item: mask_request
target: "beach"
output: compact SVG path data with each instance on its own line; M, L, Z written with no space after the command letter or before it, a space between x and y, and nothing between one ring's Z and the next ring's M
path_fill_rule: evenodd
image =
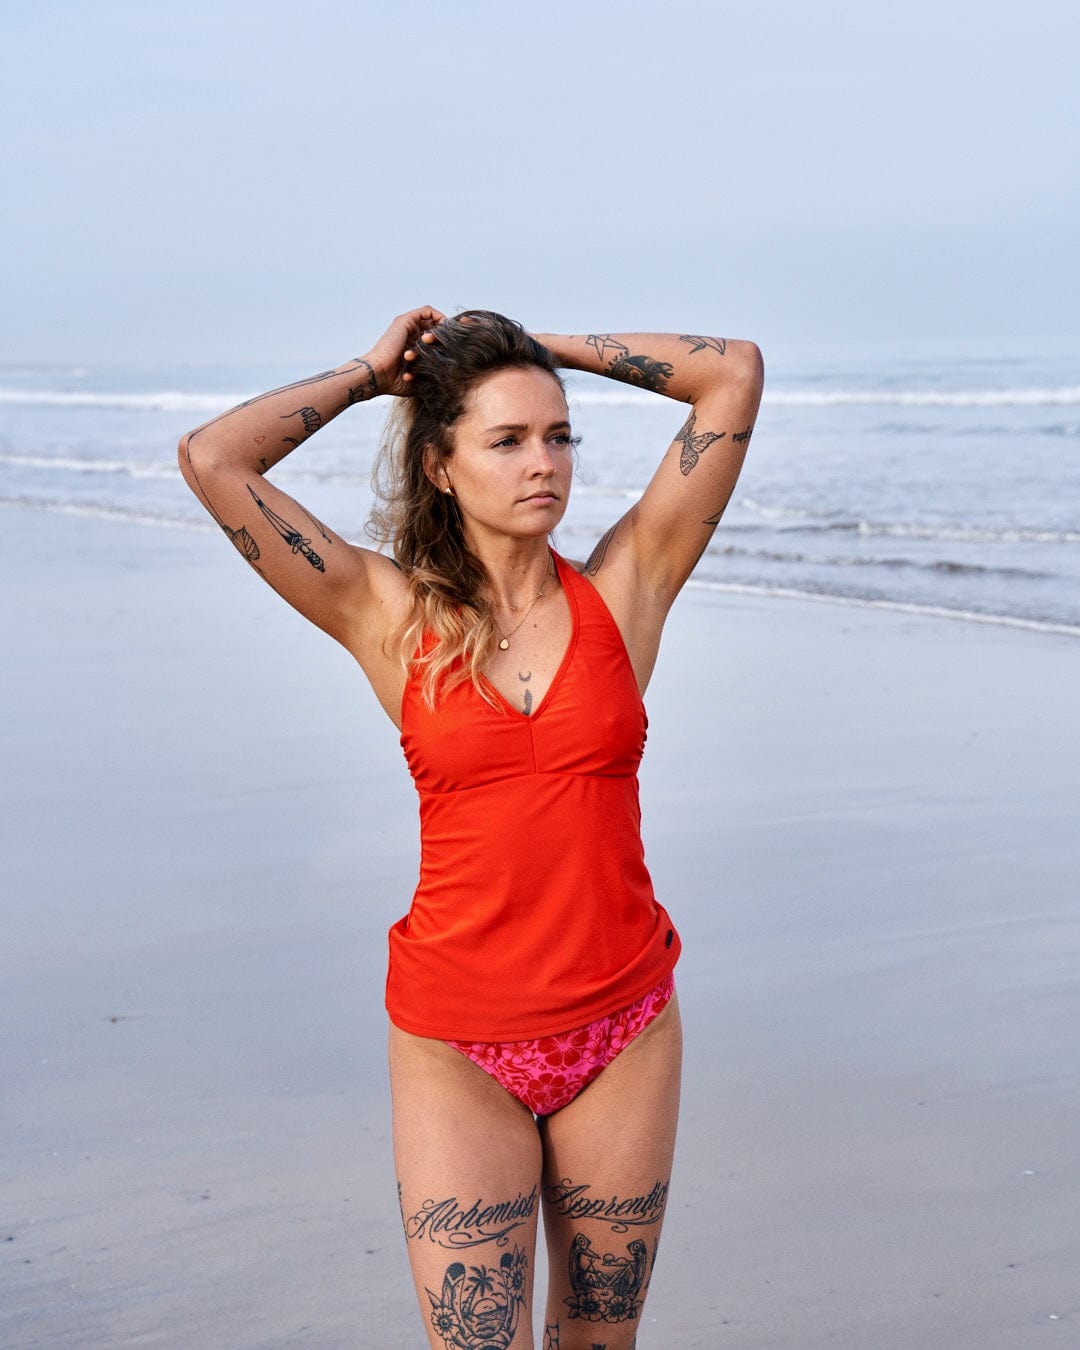
M0 1344L11 1349L417 1347L424 1339L407 1269L391 1159L383 997L387 927L406 910L417 873L416 801L396 736L349 656L298 617L241 565L219 533L5 508L3 787L4 879L0 1053ZM686 591L673 612L647 703L651 727L641 781L648 862L685 945L677 976L688 1041L682 1123L663 1243L639 1338L639 1350L1011 1350L1080 1344L1078 1063L1080 642L1076 637L809 600Z

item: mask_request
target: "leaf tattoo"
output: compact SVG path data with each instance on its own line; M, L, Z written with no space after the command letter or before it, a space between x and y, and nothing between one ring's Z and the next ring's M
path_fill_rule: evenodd
M695 433L696 419L696 412L692 412L687 422L674 439L682 445L680 457L680 470L684 476L688 475L698 463L700 456L715 443L724 437L726 433L716 433L709 431Z
M234 530L222 524L223 531L246 560L253 564L260 558L260 551L257 543L244 526Z

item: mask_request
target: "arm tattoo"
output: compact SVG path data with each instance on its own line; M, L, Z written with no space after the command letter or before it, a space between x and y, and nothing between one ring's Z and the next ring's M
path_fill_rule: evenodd
M733 434L732 441L737 444L746 444L750 441L753 431L753 426L751 425L741 432Z
M545 1323L544 1339L542 1350L559 1350L560 1341L559 1328L559 1322L549 1323Z
M378 381L374 370L370 363L364 358L356 358L356 364L367 371L366 382L354 387L350 385L345 406L350 406L366 398L373 397L378 393Z
M199 434L234 412L274 397L278 394L294 389L302 388L336 378L337 372L331 369L310 377L255 396L242 402L235 407L224 412L196 429L189 437L189 442Z
M673 372L673 368L669 363L657 361L646 355L631 355L629 348L611 334L589 334L585 342L596 351L601 361L605 361L610 353L614 353L605 373L608 377L658 393L665 393L665 387Z
M583 570L584 574L595 577L603 563L611 541L618 527L614 524L601 538L596 545L585 564Z
M292 417L301 416L305 431L309 436L322 427L322 417L313 407L305 406L289 414L281 415L280 420L287 420Z
M300 554L317 570L325 573L325 565L321 557L311 548L310 540L305 538L279 515L266 505L249 484L248 490L262 514L281 537L290 547L294 554Z
M688 475L698 463L700 455L727 434L708 431L695 433L696 411L691 413L690 417L674 439L683 446L680 456L680 470L684 476Z
M616 360L620 354L629 354L629 349L610 334L588 334L586 341L587 345L593 347L597 352L601 361L605 360L609 350L616 353Z
M302 506L300 507L312 522L315 526L323 540L329 545L333 542L332 538L328 533L324 525L305 508Z
M735 484L734 483L726 495L719 509L712 515L701 523L706 525L713 526L717 525L720 521L733 493Z
M690 356L706 348L712 349L722 356L726 350L726 339L707 336L685 334L680 336L680 341L691 344Z
M226 535L245 559L254 567L260 556L260 551L257 543L244 526L234 530L223 524L221 527ZM262 574L262 569L255 566L255 570Z
M672 376L673 368L670 363L658 361L646 355L626 355L617 356L607 371L609 376L634 386L643 388L656 393L664 393L668 381Z

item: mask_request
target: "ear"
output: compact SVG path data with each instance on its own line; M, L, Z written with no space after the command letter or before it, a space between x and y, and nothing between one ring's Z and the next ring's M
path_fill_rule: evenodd
M423 460L424 471L426 476L439 492L453 495L453 489L446 471L444 460L440 458L436 448L433 444L429 443L424 447Z

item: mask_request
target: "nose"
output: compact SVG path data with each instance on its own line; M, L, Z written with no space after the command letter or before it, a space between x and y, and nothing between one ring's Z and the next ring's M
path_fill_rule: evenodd
M556 459L545 439L540 438L534 444L530 464L530 471L533 476L550 477L556 473Z

